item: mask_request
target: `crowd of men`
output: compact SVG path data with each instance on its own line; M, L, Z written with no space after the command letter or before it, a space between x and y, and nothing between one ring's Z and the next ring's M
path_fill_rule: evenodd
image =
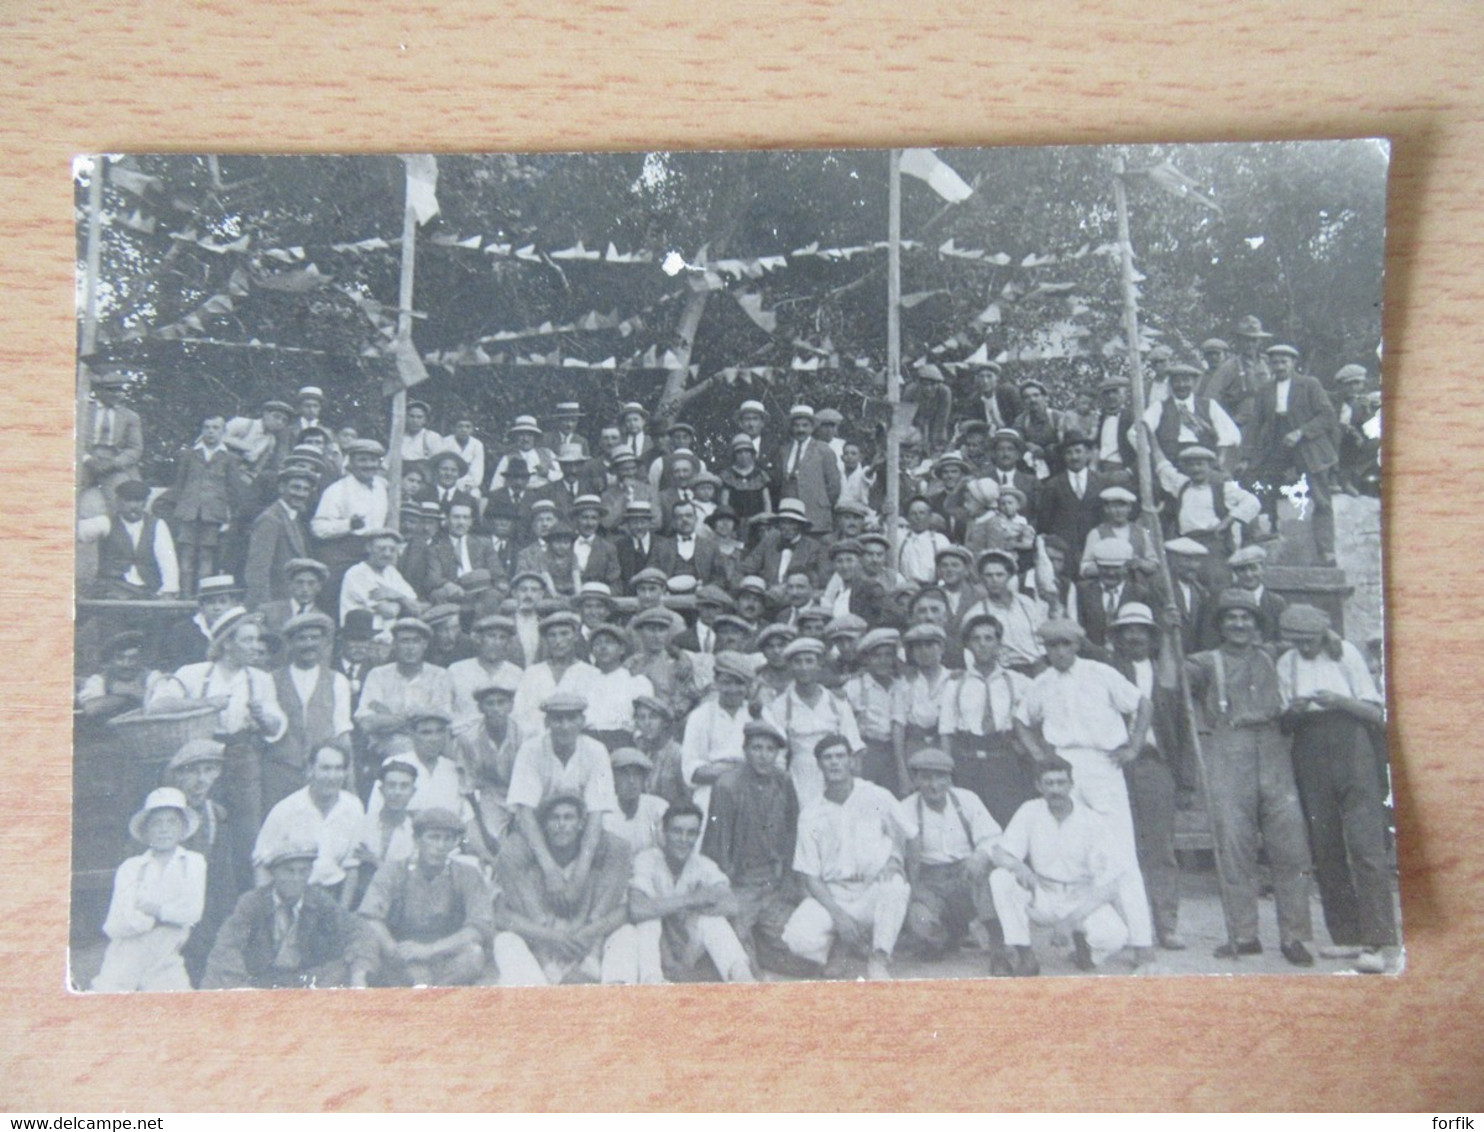
M79 541L97 545L96 613L82 618L101 659L79 673L78 716L100 736L121 714L220 704L211 733L157 753L165 768L128 826L145 851L119 865L104 931L109 943L94 989L662 981L863 973L889 978L895 957L979 952L987 974L1033 976L1049 946L1091 971L1125 950L1132 967L1182 948L1176 810L1206 797L1230 932L1217 957L1258 953L1259 848L1266 854L1285 959L1312 967L1309 883L1317 881L1330 941L1320 952L1368 972L1388 969L1396 940L1384 806L1383 700L1366 660L1316 606L1287 603L1263 584L1281 490L1305 479L1318 560L1333 563L1333 492L1374 491L1378 421L1363 367L1345 366L1329 390L1250 317L1188 364L1156 351L1146 406L1114 375L1066 410L1051 407L1046 386L991 365L956 414L937 369L921 367L912 391L922 424L901 435L900 526L890 530L880 438L853 434L839 411L794 404L777 429L761 401L743 402L724 459L707 468L690 425L630 403L594 432L576 402L560 402L547 424L521 414L488 446L473 418L452 416L440 436L429 404L409 403L394 524L383 443L320 420L323 392L310 386L248 418L207 417L168 485L140 479L143 427L120 373L98 373L83 431ZM119 628L120 609L184 595L198 608L162 630ZM1159 501L1146 511L1133 476L1138 429L1148 440Z

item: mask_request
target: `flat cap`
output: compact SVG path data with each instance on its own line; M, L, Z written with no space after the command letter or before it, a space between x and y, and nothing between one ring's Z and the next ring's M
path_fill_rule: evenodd
M167 764L167 771L174 770L201 762L225 762L225 746L220 742L210 739L194 739L186 742L176 751Z
M635 747L622 747L613 751L610 757L611 768L615 771L625 767L642 769L647 772L653 770L654 763L647 754Z
M557 691L543 700L540 706L543 712L549 714L574 714L585 712L588 707L588 702L585 697L577 693L566 691Z
M903 643L909 646L921 643L934 643L943 644L948 639L945 630L940 626L929 623L919 623L908 628L903 635Z
M719 606L724 609L734 608L735 603L731 595L719 586L708 583L699 587L696 592L696 599L698 604Z
M1012 553L997 549L989 549L979 555L976 565L981 572L988 562L997 562L1003 565L1013 574L1018 571L1018 560Z
M843 554L862 555L864 548L862 542L855 538L846 538L837 541L830 548L829 552L831 559Z
M869 627L865 619L853 614L847 613L832 618L825 627L825 639L832 640L839 635L863 635Z
M318 846L314 841L298 837L284 839L263 854L255 863L271 871L279 865L292 861L317 859L319 851Z
M819 411L816 415L816 420L820 423L831 423L838 424L843 423L844 419L843 415L837 410L833 408L826 408Z
M671 611L662 607L651 607L640 612L631 620L631 628L641 628L651 626L662 627L672 632L677 631L677 625L678 617Z
M783 652L784 658L790 660L796 656L810 654L818 656L823 656L826 650L826 645L821 639L805 636L792 640Z
M579 631L581 627L581 619L578 614L567 610L558 610L547 614L539 619L539 630L543 633L555 627L566 626Z
M1069 619L1061 618L1046 621L1038 628L1038 634L1043 643L1066 643L1079 644L1085 636L1084 630L1076 622Z
M765 626L759 631L757 639L758 646L761 647L773 639L780 638L791 641L797 636L796 630L789 625L774 622Z
M1327 613L1315 606L1303 603L1296 603L1287 607L1280 616L1280 629L1287 632L1298 633L1325 633L1332 627L1331 619Z
M1232 567L1264 563L1267 559L1267 552L1260 546L1255 544L1242 547L1227 558L1227 564Z
M1194 539L1186 537L1181 537L1166 541L1163 546L1167 552L1173 554L1194 557L1205 557L1210 553L1207 547Z
M460 835L464 832L464 826L457 814L443 807L430 807L415 812L412 821L414 834L419 835L431 831L447 832Z
M877 627L866 632L859 642L857 647L860 654L867 654L878 648L890 647L894 652L901 642L901 634L895 628Z
M973 554L968 548L959 544L951 544L939 550L936 555L936 560L940 561L945 558L952 558L962 561L968 568L972 569L974 565Z
M750 719L743 725L744 739L759 737L767 738L780 748L787 746L787 738L777 727L763 719Z
M358 438L345 445L342 450L346 456L362 454L375 455L378 459L387 455L384 446L377 441L367 438Z
M1191 445L1181 449L1178 454L1178 459L1183 462L1195 459L1216 462L1219 458L1214 451L1204 446L1196 445Z
M328 634L332 634L336 627L334 620L326 614L318 610L310 610L293 616L282 626L281 632L284 638L290 639L305 629L318 629Z
M1097 566L1120 566L1128 564L1133 558L1133 551L1130 544L1121 540L1112 538L1099 540L1092 548L1092 557Z
M655 696L645 694L634 698L633 705L636 709L642 707L659 715L668 720L673 720L675 713L671 704Z
M646 567L635 574L631 579L631 584L635 586L644 583L656 583L668 589L668 575L656 567Z
M715 654L714 668L716 676L727 675L750 683L755 674L754 665L745 654L731 650L725 650Z
M433 632L431 628L424 620L414 617L404 617L394 620L390 628L393 635L403 632L416 632L421 634L425 637L431 639Z
M1121 486L1114 485L1106 488L1099 492L1099 499L1106 502L1122 502L1133 504L1138 502L1137 496L1131 491Z
M1301 355L1298 349L1289 344L1279 343L1266 347L1265 354L1276 356L1286 356L1297 358Z
M1219 351L1228 351L1232 348L1225 340L1213 337L1201 342L1199 348L1202 352L1221 350Z
M490 694L501 693L514 696L519 687L519 675L502 670L472 691L472 699L477 703Z
M1337 383L1343 384L1355 382L1364 383L1368 378L1367 372L1363 366L1351 363L1343 366L1336 372L1334 379Z
M1245 610L1257 615L1260 611L1259 601L1251 591L1234 587L1230 587L1224 590L1218 595L1217 608L1218 615L1233 610Z
M312 558L293 558L288 561L284 568L284 576L291 579L302 573L313 573L323 581L329 577L329 569L324 563Z
M938 748L928 747L917 751L908 758L907 763L909 771L939 771L946 772L951 774L955 768L954 760L947 752Z

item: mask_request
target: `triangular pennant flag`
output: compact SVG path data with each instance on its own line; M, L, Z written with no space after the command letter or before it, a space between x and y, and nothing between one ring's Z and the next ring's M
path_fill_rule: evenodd
M987 344L981 344L976 351L964 360L963 364L970 366L987 366L989 362L987 350Z
M930 149L904 149L901 154L900 165L901 172L922 180L944 199L952 203L959 203L972 195L973 189L949 166Z
M752 321L760 328L771 335L777 328L777 315L773 312L762 308L763 296L757 292L744 292L736 295L736 299L739 305Z
M659 364L656 346L652 345L642 353L640 365L644 368L659 368Z
M142 196L151 191L159 191L163 189L164 183L161 178L145 174L118 164L111 164L108 171L108 179L110 183L132 194Z
M406 170L406 203L413 211L418 225L425 224L440 212L440 207L437 198L438 166L436 158L429 154L402 155ZM427 376L424 370L423 379Z
M1192 199L1221 214L1222 210L1214 200L1200 192L1201 186L1196 182L1179 171L1170 161L1166 160L1159 165L1143 170L1129 171L1134 174L1143 174L1155 185L1171 195L1184 199Z

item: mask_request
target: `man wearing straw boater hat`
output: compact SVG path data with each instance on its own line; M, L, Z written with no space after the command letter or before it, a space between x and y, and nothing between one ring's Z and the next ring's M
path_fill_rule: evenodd
M129 835L146 847L146 852L124 861L116 871L111 902L102 930L110 941L100 970L90 986L94 991L189 990L191 985L180 953L193 926L200 920L204 907L207 867L203 856L182 847L181 842L196 832L199 820L182 793L171 786L152 790L141 809L129 820Z
M338 601L340 582L346 571L365 557L364 532L386 528L389 508L388 485L380 472L385 450L381 444L371 439L358 439L346 445L344 450L349 472L324 490L309 527L318 543L318 555L331 569L331 578L327 589L330 602Z

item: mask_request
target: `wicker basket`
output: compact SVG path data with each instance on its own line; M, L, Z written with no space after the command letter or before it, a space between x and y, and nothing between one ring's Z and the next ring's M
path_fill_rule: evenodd
M211 697L179 710L153 713L138 709L121 714L109 721L121 752L147 764L164 764L186 742L197 739L210 739L216 733L219 713L228 701L225 697Z

